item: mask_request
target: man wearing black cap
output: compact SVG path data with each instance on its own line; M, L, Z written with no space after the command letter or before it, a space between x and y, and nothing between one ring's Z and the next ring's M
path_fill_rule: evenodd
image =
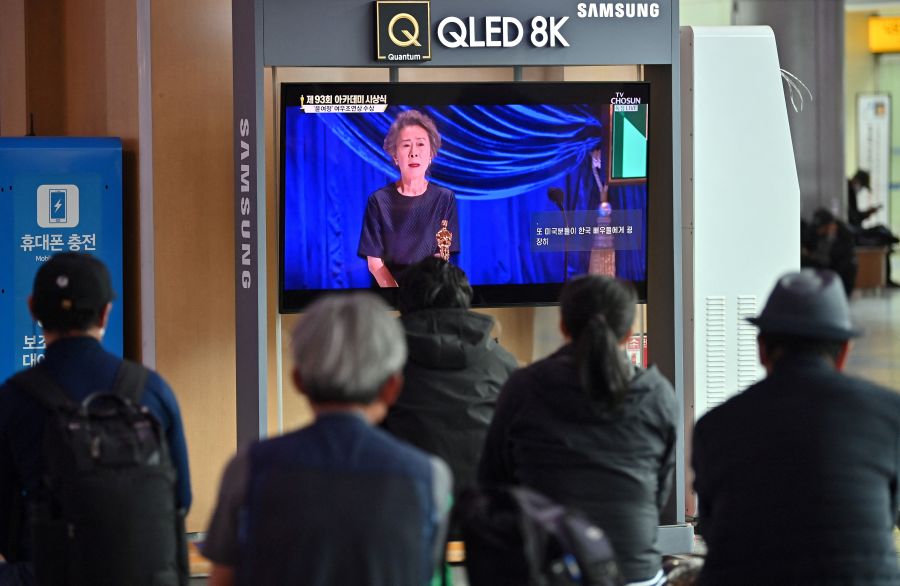
M860 334L851 326L848 305L838 276L830 271L805 271L787 274L780 279L759 316L749 320L760 328L758 340L760 360L767 373L766 378L699 419L694 431L692 459L699 505L700 529L709 549L699 585L900 584L900 572L892 535L900 504L900 393L842 374L852 338Z
M104 350L101 344L114 299L109 272L97 258L81 253L61 253L54 256L38 269L29 303L32 316L41 323L47 348L44 360L38 366L78 404L92 393L111 389L122 359ZM30 498L40 486L42 470L41 441L46 412L26 391L7 380L0 388L0 554L10 562L29 562L26 525L22 520ZM140 400L160 422L168 440L171 458L177 472L177 505L186 510L192 502L186 446L179 408L171 388L157 373L150 371ZM0 586L32 583L29 563L0 563Z

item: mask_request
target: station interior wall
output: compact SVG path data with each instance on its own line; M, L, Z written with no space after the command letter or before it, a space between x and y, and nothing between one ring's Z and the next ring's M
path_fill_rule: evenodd
M896 233L900 230L900 113L900 54L875 55L868 50L868 32L867 21L870 16L900 16L900 2L849 1L845 3L844 66L844 168L847 178L857 170L856 119L856 96L861 93L882 92L891 94L893 98L892 105L894 112L892 121L891 208L890 228ZM733 0L680 0L680 24L698 26L727 26L732 24ZM898 255L894 254L895 265Z
M845 155L845 171L848 178L857 170L856 117L856 96L861 93L886 93L892 96L891 158L890 227L894 233L900 232L900 109L900 54L890 54L876 55L869 52L867 43L868 29L867 21L871 15L900 16L900 1L893 7L882 7L877 10L847 10L845 22ZM900 267L896 252L893 256L895 276Z

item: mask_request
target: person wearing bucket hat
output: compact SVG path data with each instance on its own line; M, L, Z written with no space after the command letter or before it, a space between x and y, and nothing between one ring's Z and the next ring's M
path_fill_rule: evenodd
M839 277L831 271L804 270L781 276L759 316L747 319L759 328L758 343L760 359L767 377L705 414L694 428L692 458L701 532L709 550L698 584L849 584L853 585L900 584L900 573L892 535L900 507L900 393L842 373L852 339L862 334L851 322L848 304Z
M67 252L54 255L39 268L35 277L29 303L32 316L42 327L45 355L35 368L40 369L74 401L80 403L93 392L111 389L123 360L101 346L115 296L108 270L100 260L87 254ZM0 555L10 563L0 562L0 585L32 583L27 525L22 516L29 503L29 497L42 482L42 434L47 412L25 389L13 382L13 377L0 385ZM178 404L171 388L156 372L148 370L140 402L159 420L168 441L171 459L176 471L177 505L186 511L192 500L185 437ZM15 495L24 495L24 502Z
M759 327L761 335L785 335L839 342L860 336L862 332L852 326L849 311L849 305L838 275L830 270L806 270L788 274L780 278L759 317L746 318L749 322Z

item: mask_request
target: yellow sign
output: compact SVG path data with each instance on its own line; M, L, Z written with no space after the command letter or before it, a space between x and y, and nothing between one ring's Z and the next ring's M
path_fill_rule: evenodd
M376 27L376 61L407 61L414 62L431 60L430 32L431 28L430 17L430 0L376 0L375 5Z
M388 25L388 34L392 42L399 47L407 47L411 45L422 46L418 41L419 31L419 26L417 20L407 13L397 13L390 21ZM406 40L400 40L395 36L394 31L395 24L400 20L404 20L411 24L413 33L406 29L401 29L402 35L406 37Z
M874 53L881 53L900 52L900 17L883 17L873 16L868 19L869 32L868 37L869 50Z

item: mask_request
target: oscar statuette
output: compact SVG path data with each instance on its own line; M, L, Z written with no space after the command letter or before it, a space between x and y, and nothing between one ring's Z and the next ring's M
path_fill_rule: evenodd
M448 262L450 258L450 249L452 241L453 233L448 230L448 220L441 220L441 228L435 235L438 248L438 256Z

